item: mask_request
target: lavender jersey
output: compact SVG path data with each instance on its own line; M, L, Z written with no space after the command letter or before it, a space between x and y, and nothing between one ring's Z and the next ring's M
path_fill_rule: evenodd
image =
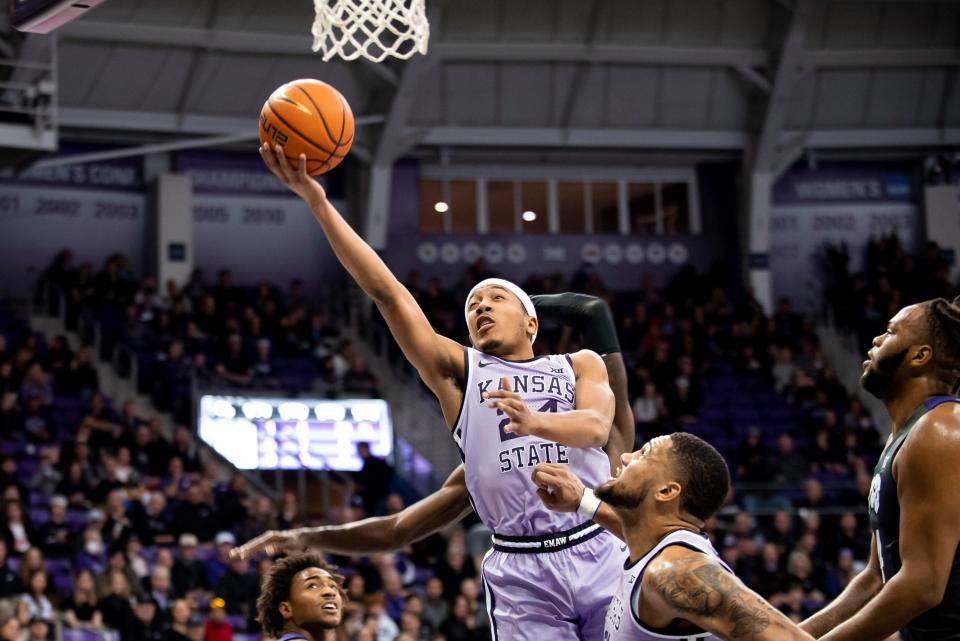
M542 505L530 476L538 463L564 463L588 487L595 487L609 477L609 460L601 448L582 449L569 447L534 436L520 436L503 430L509 421L502 411L488 407L490 402L481 397L483 393L500 389L500 377L508 377L511 390L519 394L532 412L564 412L576 409L576 379L569 355L552 355L521 361L508 361L465 347L465 383L463 403L453 434L465 463L466 483L473 505L482 522L496 534L511 536L533 536L569 530L583 523L584 519L576 513L555 513Z
M638 612L643 574L650 562L655 558L667 547L678 545L698 551L717 560L723 568L732 573L729 567L723 562L710 542L704 535L688 530L678 530L666 535L652 550L632 564L627 559L620 580L620 584L608 608L603 639L607 641L662 641L666 639L672 639L676 641L720 641L718 637L704 631L694 632L687 631L683 632L676 629L653 629L645 627L639 620Z

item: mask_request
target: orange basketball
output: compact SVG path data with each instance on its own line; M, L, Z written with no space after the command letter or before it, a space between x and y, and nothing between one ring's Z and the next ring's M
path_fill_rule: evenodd
M298 168L300 154L305 154L307 161L307 172L312 176L320 175L336 167L348 153L354 138L354 118L350 106L340 92L330 85L321 81L312 79L300 79L285 84L276 89L265 102L260 114L259 136L261 143L266 142L272 147L278 144L284 147L286 157L292 168Z

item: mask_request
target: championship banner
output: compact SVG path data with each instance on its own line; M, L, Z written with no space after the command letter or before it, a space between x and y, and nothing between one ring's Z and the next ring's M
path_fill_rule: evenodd
M0 251L4 258L1 274L0 295L20 298L29 295L36 280L60 249L69 248L75 252L75 265L88 261L99 271L108 255L119 252L129 256L133 270L141 271L146 223L144 186L140 159L131 158L74 165L68 165L28 171L15 178L0 180Z
M233 272L234 282L251 284L264 280L285 288L293 278L301 277L309 294L318 295L342 278L344 273L307 205L269 172L256 153L195 152L177 154L175 164L176 171L190 176L193 184L193 205L195 266L203 269L208 279L214 279L221 268L228 268ZM330 199L341 213L345 213L345 201ZM327 193L336 193L337 187L333 184Z
M870 240L894 234L909 251L914 250L919 238L919 221L917 165L899 164L836 165L815 169L794 169L784 175L774 186L770 220L770 267L775 298L789 297L800 312L817 313L822 305L824 251L827 244L846 244L850 258L849 268L852 274L862 270L866 247Z

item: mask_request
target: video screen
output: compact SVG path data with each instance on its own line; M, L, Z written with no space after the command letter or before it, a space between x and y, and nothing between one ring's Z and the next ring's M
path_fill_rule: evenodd
M282 470L308 469L317 470L358 471L363 464L356 451L356 443L369 442L372 455L390 459L393 452L393 435L389 407L383 399L360 399L326 400L205 395L200 398L197 423L199 436L239 469Z

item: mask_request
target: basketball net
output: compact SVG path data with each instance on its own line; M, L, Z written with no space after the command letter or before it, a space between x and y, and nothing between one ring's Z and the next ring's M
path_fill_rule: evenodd
M416 53L426 54L429 36L429 26L425 11L425 0L314 0L317 15L311 31L314 37L313 50L322 52L323 60L328 61L336 55L348 61L362 57L378 63L390 56L406 60Z

